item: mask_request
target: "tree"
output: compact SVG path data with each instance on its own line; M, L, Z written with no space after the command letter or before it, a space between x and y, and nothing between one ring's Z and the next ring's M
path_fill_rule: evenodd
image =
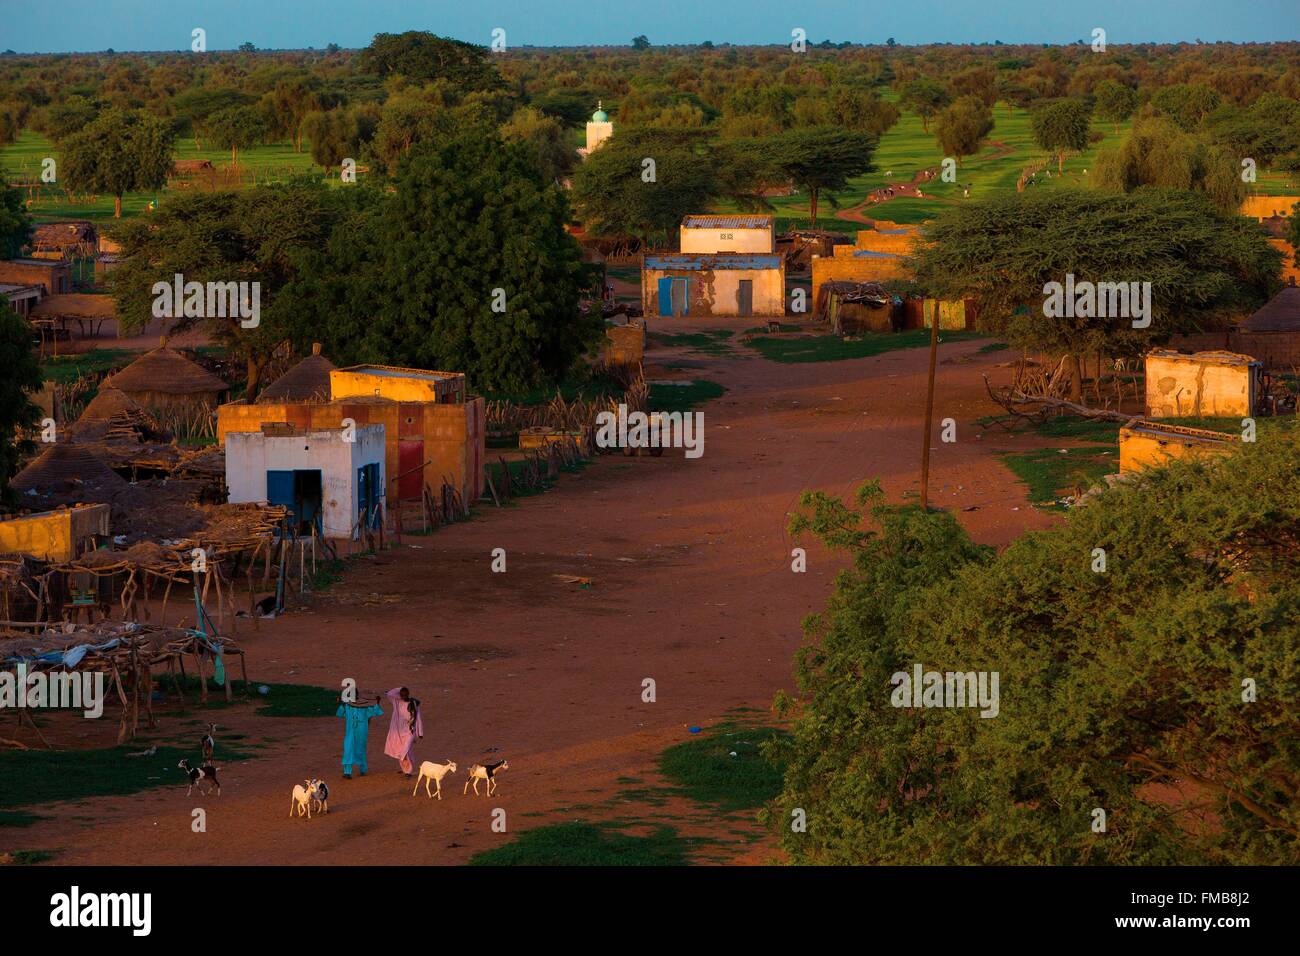
M1217 211L1202 194L1150 187L1119 195L1097 190L1061 188L1048 191L1011 194L956 207L941 214L926 232L926 242L915 258L915 281L940 299L975 298L982 328L1007 336L1014 346L1073 356L1072 399L1082 401L1082 354L1137 355L1175 333L1188 332L1252 310L1267 299L1276 281L1281 256L1253 221ZM1065 283L1069 273L1076 283L1150 283L1150 325L1134 329L1128 316L1090 315L1048 316L1048 283Z
M374 104L363 104L358 106L306 113L301 123L300 135L310 143L312 160L326 170L337 168L345 158L359 158L363 146L371 142L380 120L380 108Z
M173 134L168 124L139 111L111 109L104 112L82 131L67 136L60 145L59 173L62 183L71 190L106 193L114 196L115 218L121 218L122 196L127 192L156 189L165 183L173 165Z
M967 96L974 96L990 109L997 101L997 73L992 65L967 68L952 76L951 85L954 95L958 97Z
M235 89L223 88L217 89L189 88L176 95L169 104L180 130L187 130L192 135L196 149L201 149L203 129L209 117L223 110L252 103L254 99L251 95Z
M126 222L115 234L125 256L112 286L117 312L124 329L135 333L153 320L154 284L161 281L171 286L178 272L186 282L259 282L259 325L245 329L238 315L209 314L175 316L169 332L198 326L247 366L247 397L256 397L263 367L277 348L294 337L294 327L285 316L294 314L281 293L297 274L299 257L323 244L331 228L331 206L326 202L327 193L351 190L327 190L318 182L301 180L248 190L189 193L167 200L151 217Z
M576 168L573 178L572 200L587 231L596 235L636 237L648 245L665 244L675 238L682 216L702 210L720 193L715 164L707 152L682 140L671 130L640 131L621 129Z
M238 150L265 142L269 135L269 125L263 111L255 106L239 106L221 110L211 115L205 122L205 129L213 144L218 148L227 148L231 150L231 166L238 166Z
M975 154L994 127L994 119L989 106L979 98L972 96L963 96L941 112L936 120L935 135L943 155L954 157L959 163L963 157Z
M1097 187L1130 193L1141 186L1154 186L1201 192L1223 213L1230 215L1237 211L1246 194L1246 187L1241 179L1240 154L1219 146L1209 145L1163 118L1149 118L1138 121L1117 149L1102 150L1097 156L1092 181Z
M1183 129L1189 131L1195 128L1222 103L1222 98L1216 91L1204 85L1192 84L1176 84L1158 89L1150 100L1150 108L1157 115L1166 116Z
M791 130L777 137L747 144L752 155L776 171L778 175L793 183L808 194L811 220L814 229L817 223L819 199L823 193L829 193L833 203L834 193L847 187L849 180L873 170L872 158L878 141L870 135L827 127Z
M1095 109L1099 119L1114 124L1115 132L1119 133L1119 124L1129 119L1137 107L1138 100L1136 91L1121 83L1111 80L1104 80L1094 89Z
M282 297L300 311L298 326L313 329L337 360L387 363L464 371L475 389L517 391L562 378L599 338L604 325L598 311L583 314L578 307L580 295L591 283L578 245L565 229L571 215L563 192L540 173L527 147L475 131L449 141L417 145L401 163L391 189L366 196L350 188L331 191L358 196L324 248L315 251Z
M32 232L32 220L25 207L20 192L3 184L8 180L0 176L0 259L10 259L19 257L23 248L29 240Z
M1048 102L1031 113L1031 127L1035 142L1043 149L1056 155L1058 162L1058 172L1063 172L1064 157L1068 151L1080 152L1087 147L1090 128L1090 111L1087 105L1079 100L1066 98Z
M291 138L295 151L302 152L301 123L306 114L324 107L338 105L338 96L326 96L321 82L317 77L304 75L282 81L262 96L262 108L272 136Z
M561 121L553 117L547 116L533 107L520 107L500 129L501 138L506 142L518 142L526 145L532 152L539 169L548 180L558 182L566 178L575 166L577 155L569 141L569 137Z
M376 35L369 46L362 50L357 57L357 71L385 78L400 76L417 83L426 83L444 79L460 90L490 90L502 87L502 79L492 63L485 47L420 31L409 31L399 34L380 33Z
M951 101L951 95L943 85L927 77L920 77L904 84L899 91L899 103L905 108L919 115L923 123L923 130L928 131L929 120Z
M0 497L13 500L8 482L18 470L18 464L22 457L34 450L34 444L27 436L38 423L41 410L31 401L31 394L43 387L40 367L31 345L31 327L26 319L16 313L5 296L0 295L0 367L5 371L0 377L0 487L5 491ZM6 198L12 190L5 189ZM5 214L0 208L0 218Z
M799 705L789 743L769 752L785 763L784 788L767 812L793 862L802 864L1207 865L1300 863L1300 762L1290 742L1300 734L1300 717L1293 706L1300 669L1300 445L1291 431L1244 446L1219 463L1175 462L1103 493L1052 529L1023 536L1001 553L972 544L951 513L887 505L875 485L859 492L859 511L821 493L807 493L790 529L849 552L853 564L839 576L825 609L805 622L806 643L796 658ZM918 664L927 672L999 675L998 716L984 719L981 707L918 707L899 697L900 673L910 677ZM811 825L796 834L789 825L791 808L801 808ZM1105 574L1091 569L1098 546L1107 554ZM1275 689L1245 700L1245 677L1255 686ZM1105 833L1093 831L1098 807L1105 809ZM777 708L793 710L784 694Z
M634 50L643 51L647 49L651 46L650 42L645 35L638 35L630 42Z

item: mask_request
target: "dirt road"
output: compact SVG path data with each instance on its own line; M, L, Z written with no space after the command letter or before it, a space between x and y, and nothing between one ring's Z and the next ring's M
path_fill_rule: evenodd
M847 495L860 481L878 476L892 501L917 488L926 351L918 348L847 362L793 365L771 363L739 344L726 356L659 350L650 360L689 366L683 374L721 382L729 391L705 407L704 457L604 458L579 475L563 475L556 490L505 509L479 508L473 520L356 561L343 580L304 609L242 633L253 679L336 686L346 677L381 691L405 683L425 702L425 735L418 758L458 761L462 773L445 781L442 802L418 798L382 751L387 715L372 723L369 776L348 782L340 780L341 721L332 718L271 720L243 706L214 718L266 743L257 758L223 766L223 796L187 799L181 786L88 801L20 831L0 829L0 845L57 850L56 863L459 863L529 827L572 817L565 809L617 795L619 778L652 776L658 752L683 739L690 724L708 725L738 706L767 710L776 689L793 689L790 674L803 616L821 607L843 559L808 542L808 573L792 574L786 522L804 488ZM992 412L981 380L1006 354L977 355L978 341L942 346L936 417L959 422L957 443L933 442L931 503L953 509L978 540L998 545L1054 519L1029 507L1023 489L996 459L996 451L1041 446L1038 440L980 433L971 421ZM331 784L333 811L323 820L288 819L289 793L295 782L320 774ZM495 799L461 796L465 768L473 761L503 757L511 761ZM509 834L491 831L491 810L507 809ZM207 833L191 833L191 810L207 809ZM507 550L507 572L490 572L491 550ZM592 577L589 590L561 582L557 573ZM642 680L656 681L657 703L641 702Z

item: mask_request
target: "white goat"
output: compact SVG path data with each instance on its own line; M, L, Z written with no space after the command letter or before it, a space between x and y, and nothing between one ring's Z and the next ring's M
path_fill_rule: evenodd
M295 785L292 794L290 817L294 815L295 808L300 817L305 814L307 818L311 818L313 795L320 782L319 780L305 780L306 786L300 785Z
M437 799L441 800L441 781L446 774L457 772L457 765L449 760L444 764L439 764L429 761L424 761L421 765L419 775L412 796L417 795L419 786L423 781L430 799L434 796L434 792L430 789L430 781L432 781L436 789Z

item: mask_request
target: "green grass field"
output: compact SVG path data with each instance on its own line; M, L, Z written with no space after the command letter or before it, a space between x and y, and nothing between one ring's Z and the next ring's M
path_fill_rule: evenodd
M806 336L795 338L781 338L766 336L755 336L747 343L765 358L773 361L790 364L846 360L867 357L894 350L929 346L930 332L926 329L913 329L895 333L865 333L854 338L841 338L835 335ZM941 344L983 338L982 333L971 331L946 331L941 333Z
M252 172L257 181L282 179L292 175L320 170L311 159L309 145L305 144L302 152L295 152L288 142L259 146L239 151L239 166ZM24 130L13 144L0 149L0 166L10 182L39 182L42 159L57 156L56 148L46 137L32 130ZM75 218L100 221L113 219L113 196L98 195L93 202L81 198L73 199L56 186L45 188L39 200L30 210L36 220ZM229 165L230 151L217 149L195 149L193 139L177 139L175 156L176 160L209 159L218 167ZM123 217L141 214L151 200L161 200L169 190L165 188L154 192L127 194L123 200Z

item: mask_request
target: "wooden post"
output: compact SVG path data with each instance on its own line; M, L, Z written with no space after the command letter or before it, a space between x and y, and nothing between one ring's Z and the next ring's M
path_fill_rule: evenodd
M931 436L937 351L939 335L939 316L937 306L931 320L931 335L929 356L922 456L920 502L923 510L928 510L928 484Z

